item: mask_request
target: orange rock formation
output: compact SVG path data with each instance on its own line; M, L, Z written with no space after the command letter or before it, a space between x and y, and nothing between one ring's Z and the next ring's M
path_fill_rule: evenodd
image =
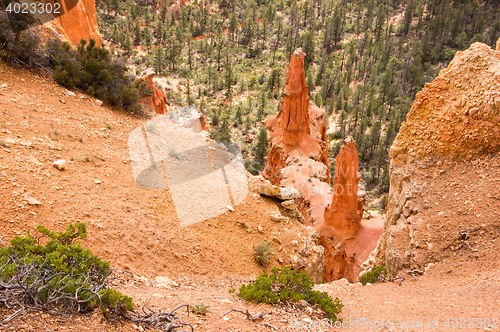
M149 106L155 109L156 114L166 114L167 112L166 102L167 102L165 94L160 90L156 88L153 80L154 76L154 72L148 72L143 76L137 79L141 81L146 81L148 85L152 88L153 92L153 96L143 99L142 102L147 106Z
M101 42L99 30L97 23L95 3L95 0L67 0L62 2L64 14L57 17L54 19L58 22L67 38L73 45L79 45L81 39L89 40L91 38L96 40L96 45L100 46ZM56 3L52 0L43 0L47 3ZM67 11L66 6L71 9Z
M309 114L310 102L308 95L308 86L306 85L304 67L304 58L306 54L301 49L297 49L293 54L291 58L286 81L286 86L284 90L284 98L281 110L277 116L277 122L283 134L283 143L291 145L301 142L304 134L310 134L310 118Z
M438 77L419 92L390 150L391 163L390 172L390 190L387 201L387 211L383 234L376 249L362 267L368 270L377 265L386 265L390 275L395 275L403 269L423 269L430 261L432 248L437 248L435 241L436 230L442 227L432 225L433 219L425 209L429 208L424 193L425 186L429 185L429 180L421 170L436 169L445 172L443 165L454 165L455 170L461 160L483 156L500 150L500 39L495 50L482 43L473 43L467 51L457 52L449 67L441 71ZM468 229L473 220L469 220L468 224L460 225L458 229Z
M299 48L292 55L288 72L282 108L275 117L267 118L264 123L270 132L268 136L270 145L267 164L262 176L272 183L281 187L294 187L300 194L297 205L305 220L305 224L313 227L319 235L318 243L324 247L325 259L325 268L322 279L329 281L345 277L350 281L355 281L361 264L375 247L382 230L382 223L361 221L364 200L364 196L358 199L357 189L359 180L357 153L352 139L348 139L337 158L336 169L335 194L330 186L331 181L324 110L311 103L308 97L303 62L305 53ZM330 208L325 209L330 204Z
M270 132L269 138L270 146L268 160L263 176L275 184L279 184L284 177L284 169L291 164L298 163L305 158L323 165L316 165L315 169L309 172L310 177L320 177L321 181L330 182L328 151L325 121L326 116L324 110L311 103L307 94L308 88L305 81L304 62L305 53L300 48L295 50L291 57L284 93L284 100L281 109L276 116L266 119L264 123ZM294 150L295 159L286 161ZM314 176L319 172L321 176ZM288 169L294 173L295 170Z
M363 204L358 204L358 186L361 176L358 170L358 156L355 146L355 142L350 136L344 143L336 159L334 183L334 192L331 205L326 208L324 214L325 224L332 227L334 230L344 236L350 237L355 234L360 227L363 213Z
M498 67L500 60L500 52L482 43L474 43L469 50L457 53L447 69L441 71L440 75L431 83L426 84L424 89L416 95L416 98L391 148L390 155L394 159L397 155L406 153L422 156L433 156L458 158L479 156L500 148L500 74Z

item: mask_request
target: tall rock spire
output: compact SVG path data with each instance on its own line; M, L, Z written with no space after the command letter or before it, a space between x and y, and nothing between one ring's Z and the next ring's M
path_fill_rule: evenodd
M358 185L361 177L358 171L358 155L355 146L355 141L349 136L345 141L336 159L334 183L333 188L334 192L331 204L325 208L324 218L325 224L334 228L336 233L346 236L352 236L360 228L363 211L363 202L358 205Z
M283 143L292 145L301 142L304 133L310 134L310 118L309 114L310 102L308 95L308 86L306 85L304 67L304 58L306 54L299 48L292 53L286 81L286 86L284 90L284 98L281 110L277 116L279 125L283 130Z
M305 82L304 61L305 53L299 48L293 52L288 69L283 104L277 115L266 119L264 123L270 132L269 138L270 146L266 168L262 175L274 184L279 184L283 177L283 171L286 166L286 161L293 153L298 159L305 158L318 163L314 169L321 174L321 181L330 182L328 151L325 120L326 116L324 109L318 108L315 104L310 102L308 95L308 87Z

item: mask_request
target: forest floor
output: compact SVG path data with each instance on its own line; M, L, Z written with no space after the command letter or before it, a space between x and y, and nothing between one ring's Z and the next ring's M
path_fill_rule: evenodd
M48 79L28 71L13 69L0 63L0 245L40 224L57 231L65 229L68 224L80 221L87 225L88 239L81 244L100 257L111 262L115 277L113 284L116 289L133 297L138 308L145 306L158 310L169 311L182 304L207 304L210 311L206 316L190 314L189 321L197 331L274 331L296 331L309 320L319 320L324 317L313 307L290 306L285 308L247 303L229 293L229 289L237 289L271 267L264 269L254 261L253 246L261 241L279 238L281 243L273 243L276 250L271 266L287 259L287 252L293 252L292 241L297 240L304 227L300 223L276 224L269 219L269 212L278 210L275 201L256 194L249 176L250 191L245 200L231 211L187 227L180 227L169 190L143 190L135 185L128 153L128 134L146 121L118 109L98 105L96 100L75 91L75 96ZM454 206L441 198L455 196L456 188L448 184L453 180L465 179L471 186L464 186L461 195L468 195L467 188L474 187L475 208L480 208L485 229L470 241L471 249L464 247L447 253L434 265L430 265L422 276L412 277L406 274L403 282L377 283L373 285L350 284L343 280L315 286L319 289L340 298L345 306L341 315L345 327L301 329L313 331L440 331L458 329L470 331L499 329L500 275L498 230L499 216L498 167L483 167L484 161L468 161L434 174L428 188L430 216L436 222L453 212ZM85 315L58 316L34 311L14 319L12 331L134 331L142 329L124 321L109 322L98 312ZM248 310L252 315L260 312L270 314L263 320L252 322L239 312L232 312L222 317L230 309ZM51 165L57 159L68 160L67 168L61 172ZM448 228L466 228L447 218ZM485 164L499 164L500 157L495 154ZM393 328L378 328L382 320L392 322ZM1 307L0 321L12 313ZM157 277L165 277L174 282L159 283ZM41 205L29 205L31 198L38 200ZM437 320L439 327L429 327L429 323ZM485 319L489 319L491 327L484 327ZM185 313L178 311L182 319L187 320ZM467 201L469 196L461 196L462 203Z

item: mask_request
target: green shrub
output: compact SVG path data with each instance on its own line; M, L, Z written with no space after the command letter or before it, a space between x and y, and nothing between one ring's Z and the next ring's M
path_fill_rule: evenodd
M192 311L196 314L201 315L207 315L205 314L212 312L209 310L210 306L203 303L202 303L191 306L190 304L189 309Z
M128 311L134 311L134 306L132 298L110 288L105 289L98 292L100 297L101 305L101 310L105 316L110 317L116 317L125 316Z
M330 320L337 321L337 315L341 313L343 306L344 306L338 298L333 299L327 293L312 290L314 284L305 273L299 273L291 269L290 265L283 268L273 267L270 275L265 273L260 275L253 283L246 285L242 285L239 290L239 296L245 300L260 303L275 304L279 303L296 302L303 299L312 305L316 305L322 309Z
M259 264L263 266L267 266L272 258L272 254L274 251L271 245L271 241L265 242L267 241L262 241L256 246L254 246L254 256L256 260Z
M82 39L76 50L71 48L70 44L56 40L49 41L47 44L47 52L51 55L50 62L54 67L55 71L54 76L56 82L69 89L77 88L85 92L91 96L115 105L118 105L129 111L137 111L142 107L139 102L140 99L147 96L140 93L149 94L152 92L143 88L146 83L140 82L135 82L135 77L127 75L127 68L121 59L113 59L110 52L106 49L96 46L96 42L92 39L88 42Z
M373 269L373 270L362 275L359 280L364 286L368 283L372 283L372 284L379 281L380 274L381 275L387 276L387 269L383 266L378 266Z
M6 300L2 303L8 307L22 305L49 310L61 307L70 311L84 312L92 310L100 300L103 312L124 313L122 309L133 310L132 299L106 287L106 280L111 272L108 262L104 262L74 241L81 239L85 239L87 235L86 226L82 223L68 226L65 232L54 232L41 225L36 228L42 236L33 237L28 231L27 236L17 236L11 240L11 245L0 249L0 291L6 293Z

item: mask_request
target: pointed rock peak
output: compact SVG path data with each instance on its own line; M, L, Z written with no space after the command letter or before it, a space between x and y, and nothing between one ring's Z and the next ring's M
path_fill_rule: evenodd
M292 54L289 67L286 81L286 85L284 93L285 95L289 95L295 93L299 93L305 89L306 93L308 89L305 79L304 62L304 58L306 54L303 52L301 48L297 48Z
M286 81L286 86L284 92L284 100L278 116L279 125L283 131L283 143L291 145L301 142L304 134L310 134L310 117L309 113L310 103L309 98L307 93L308 87L305 80L304 63L305 54L300 47L292 53Z
M355 146L355 142L352 136L348 136L350 137L347 137L344 141L343 145L345 146L349 146L351 145Z

